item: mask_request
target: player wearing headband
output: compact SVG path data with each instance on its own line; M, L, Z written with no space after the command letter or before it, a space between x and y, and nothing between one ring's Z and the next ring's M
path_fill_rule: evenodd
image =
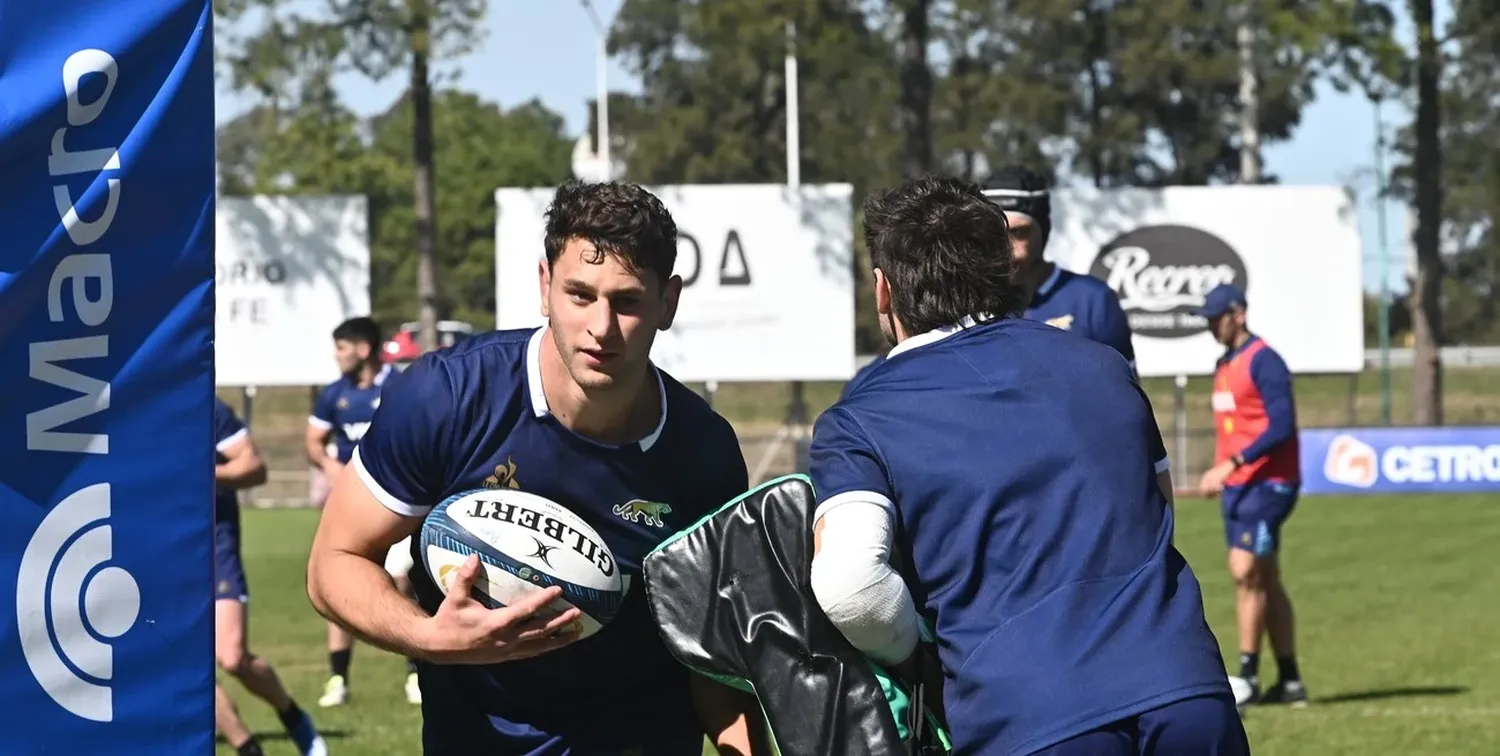
M1114 348L1135 368L1135 358L1128 321L1116 295L1105 282L1090 276L1070 272L1045 259L1043 254L1051 231L1050 190L1042 177L1024 167L1011 165L995 171L983 185L984 195L1005 211L1016 267L1015 282L1031 295L1024 317L1068 330Z

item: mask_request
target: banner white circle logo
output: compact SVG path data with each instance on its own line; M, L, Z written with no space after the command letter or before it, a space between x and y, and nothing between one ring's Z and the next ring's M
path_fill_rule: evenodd
M112 529L108 522L111 504L109 483L101 483L73 492L49 512L34 532L23 554L16 586L17 621L23 653L33 675L50 697L69 712L91 721L106 722L113 720L112 694L113 654L106 640L120 637L134 625L140 610L140 589L132 574L112 563Z
M1233 248L1221 238L1202 229L1178 225L1158 225L1139 228L1122 234L1102 247L1090 268L1089 274L1104 281L1115 291L1135 335L1162 338L1180 338L1193 336L1205 330L1206 321L1191 312L1202 306L1205 294L1219 284L1232 282L1248 293L1248 276L1244 262Z

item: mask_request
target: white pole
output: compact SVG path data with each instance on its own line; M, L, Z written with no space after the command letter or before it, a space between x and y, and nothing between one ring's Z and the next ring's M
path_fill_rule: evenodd
M795 26L791 21L786 24L787 52L785 61L786 113L786 145L787 183L792 190L800 189L800 140L798 90L798 72L796 52L796 37Z
M604 169L604 180L611 180L614 176L610 150L609 127L607 69L608 63L607 35L601 30L598 35L598 43L596 81L597 89L596 112L598 143L596 150Z
M599 18L590 0L580 0L596 32L597 43L596 54L596 141L594 154L602 166L602 175L600 180L607 181L615 178L610 155L607 70L608 62L608 30Z

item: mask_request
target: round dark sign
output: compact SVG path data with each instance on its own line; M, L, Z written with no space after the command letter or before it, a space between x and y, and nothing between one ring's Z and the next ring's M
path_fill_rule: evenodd
M1204 294L1221 283L1233 283L1248 293L1248 275L1243 261L1233 248L1222 239L1201 229L1177 225L1161 225L1138 228L1122 234L1101 248L1090 269L1090 275L1105 281L1117 294L1135 335L1160 338L1181 338L1193 336L1205 330L1206 320L1192 312L1203 305Z

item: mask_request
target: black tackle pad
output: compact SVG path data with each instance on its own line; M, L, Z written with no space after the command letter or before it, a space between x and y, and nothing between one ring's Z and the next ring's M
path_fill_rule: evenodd
M727 685L756 693L777 747L783 756L850 756L940 753L946 737L934 728L910 720L911 704L905 685L899 684L847 641L820 610L810 586L813 516L817 499L807 477L794 474L765 483L663 543L643 560L644 583L650 610L669 651L680 662ZM924 747L903 741L912 730L920 732Z

